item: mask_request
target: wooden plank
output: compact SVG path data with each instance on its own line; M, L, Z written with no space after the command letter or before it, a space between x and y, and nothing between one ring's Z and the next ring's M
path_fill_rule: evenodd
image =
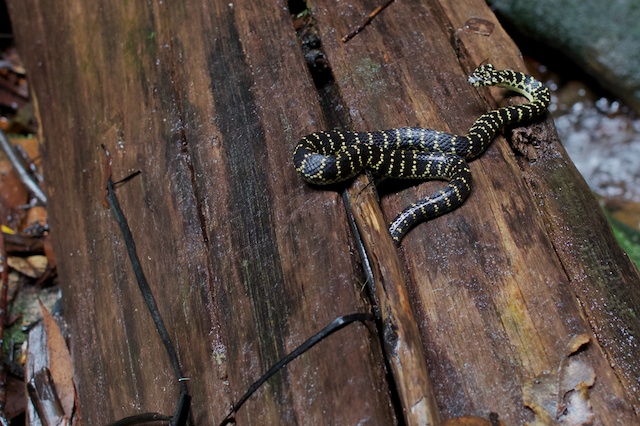
M118 189L118 196L131 225L143 266L177 349L193 396L193 419L196 424L215 424L263 371L338 315L370 310L361 295L358 267L349 249L349 231L336 193L315 191L300 182L291 165L291 151L300 133L324 123L288 12L279 0L257 4L247 1L203 3L42 1L11 2L11 12L39 106L48 175L49 209L67 315L72 327L72 344L83 419L86 424L103 424L131 414L149 411L172 413L178 391L163 349L139 295L114 221L100 203L104 144L112 151L116 176L140 169L143 175ZM378 343L367 328L355 324L329 338L268 382L237 416L241 424L315 423L356 424L364 419L381 425L395 422Z
M527 134L533 152L542 147L539 163L548 159L547 154L555 153L554 160L545 165L535 163L524 166L519 154L500 136L481 159L473 163L474 187L471 198L460 210L418 227L405 238L401 249L413 304L428 355L438 403L444 418L466 415L486 416L495 411L508 424L521 424L532 416L523 401L523 388L547 371L557 371L568 356L574 335L589 336L591 343L582 355L603 381L589 394L597 415L604 424L616 421L633 422L636 386L628 379L624 389L616 377L621 374L630 379L636 367L628 359L637 359L637 349L616 335L601 336L597 321L634 332L637 325L626 314L640 309L635 299L619 300L628 290L606 297L625 309L599 318L595 311L584 319L582 305L596 307L595 292L613 280L635 290L640 286L637 271L618 250L599 258L596 254L613 241L596 203L582 183L555 137L543 143L541 139L555 133L547 120L545 133L534 126ZM478 92L466 85L466 75L479 63L488 58L500 68L524 68L519 54L483 2L396 2L368 28L344 46L340 39L376 5L369 1L337 3L319 1L316 10L325 48L355 129L361 131L416 125L465 134L473 120L498 102L485 103ZM403 186L386 186L382 206L389 220L411 202L432 192L437 185L427 183L398 192ZM582 232L560 232L568 227L598 228L600 248L588 248ZM465 24L469 18L484 19L496 29L487 36L476 32L465 33ZM600 272L576 276L594 265L619 265L596 270L617 270L611 281ZM557 245L582 247L579 261L574 253L557 254ZM572 216L558 198L591 215ZM559 197L555 193L566 184L578 193ZM607 360L606 352L625 364L613 370ZM354 214L372 210L352 201ZM384 270L395 262L374 256ZM563 177L543 173L564 167ZM556 198L541 209L538 201ZM572 270L566 271L567 256L572 258ZM615 347L603 352L603 345Z

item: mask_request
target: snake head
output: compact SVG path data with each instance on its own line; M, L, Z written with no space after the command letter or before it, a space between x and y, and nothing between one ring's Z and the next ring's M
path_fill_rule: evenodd
M486 63L481 65L469 76L468 80L471 85L475 87L495 85L499 83L498 72L492 64Z

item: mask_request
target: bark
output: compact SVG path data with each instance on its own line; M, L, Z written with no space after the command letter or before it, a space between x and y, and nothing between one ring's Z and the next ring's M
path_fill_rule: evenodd
M385 226L403 207L439 186L432 182L412 186L384 181L379 203L369 178L361 176L343 194L304 185L292 167L291 154L301 135L343 125L362 131L416 125L464 134L478 115L505 102L503 91L479 91L466 84L466 75L487 58L499 68L524 69L520 54L483 1L396 1L347 44L340 41L379 4L362 0L345 2L313 1L311 11L335 82L318 91L305 64L288 5L283 1L148 2L31 0L8 2L14 28L27 67L41 125L51 224L63 292L82 416L87 424L101 424L140 412L172 413L179 388L140 295L116 224L102 204L104 145L112 152L114 179L140 169L142 174L116 190L149 282L177 350L191 395L194 424L216 424L263 371L337 316L373 310L381 314L380 331L356 323L331 336L272 378L237 414L238 424L391 424L439 424L444 418L497 415L509 425L534 420L529 386L577 359L597 380L581 394L601 424L634 424L639 403L639 351L633 336L640 335L640 277L616 242L595 200L558 142L550 117L496 139L488 151L471 165L475 184L470 198L459 210L415 228L395 250ZM353 215L359 237L353 238L345 207ZM375 297L367 297L365 281L374 288Z

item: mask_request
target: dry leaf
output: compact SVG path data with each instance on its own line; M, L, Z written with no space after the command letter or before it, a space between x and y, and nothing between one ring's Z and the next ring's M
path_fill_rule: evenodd
M523 387L523 403L534 412L535 418L533 422L526 424L532 426L560 425L565 426L587 426L593 423L595 416L592 411L589 395L589 388L595 384L595 372L591 366L585 362L571 356L591 340L587 335L580 335L573 338L569 344L569 355L561 362L557 371L541 374L528 381Z
M18 174L13 168L11 164L4 155L0 155L0 200L3 206L11 211L17 211L19 207L27 203L29 199L29 195Z
M569 344L569 355L572 355L577 352L584 346L590 342L590 338L589 335L585 334L581 334L574 336L571 340Z
M47 349L49 361L49 369L54 382L56 391L61 402L65 415L70 418L74 408L75 390L73 379L73 368L70 354L63 336L54 318L43 304L40 303L43 314L43 322L47 340Z
M40 278L45 273L48 262L45 256L36 255L25 258L12 256L7 259L8 266L26 276L33 278Z
M471 18L466 21L462 31L467 32L473 33L485 36L491 35L494 30L495 26L493 22L480 18Z
M30 227L37 223L43 227L47 226L47 211L45 207L39 206L34 206L29 209L27 213L26 217L24 221L28 229Z
M493 426L495 425L504 426L504 423L501 421L492 421L481 417L471 416L463 416L461 417L453 418L449 419L444 422L443 426Z

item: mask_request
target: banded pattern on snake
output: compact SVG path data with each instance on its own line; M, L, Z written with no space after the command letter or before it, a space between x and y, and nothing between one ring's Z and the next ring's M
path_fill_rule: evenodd
M408 230L416 224L446 213L460 206L467 198L471 190L471 174L466 160L474 159L484 152L500 128L511 124L527 122L544 113L550 101L549 91L542 83L529 75L511 70L497 70L490 64L482 64L469 76L469 83L475 87L496 86L507 88L523 95L530 101L526 104L499 108L483 114L475 121L466 135L456 135L425 128L407 127L371 132L360 132L333 130L316 132L302 138L294 150L293 159L295 168L303 179L313 184L324 185L343 181L353 177L365 169L381 177L448 181L448 186L412 204L399 214L390 225L389 231L394 241L398 244Z

